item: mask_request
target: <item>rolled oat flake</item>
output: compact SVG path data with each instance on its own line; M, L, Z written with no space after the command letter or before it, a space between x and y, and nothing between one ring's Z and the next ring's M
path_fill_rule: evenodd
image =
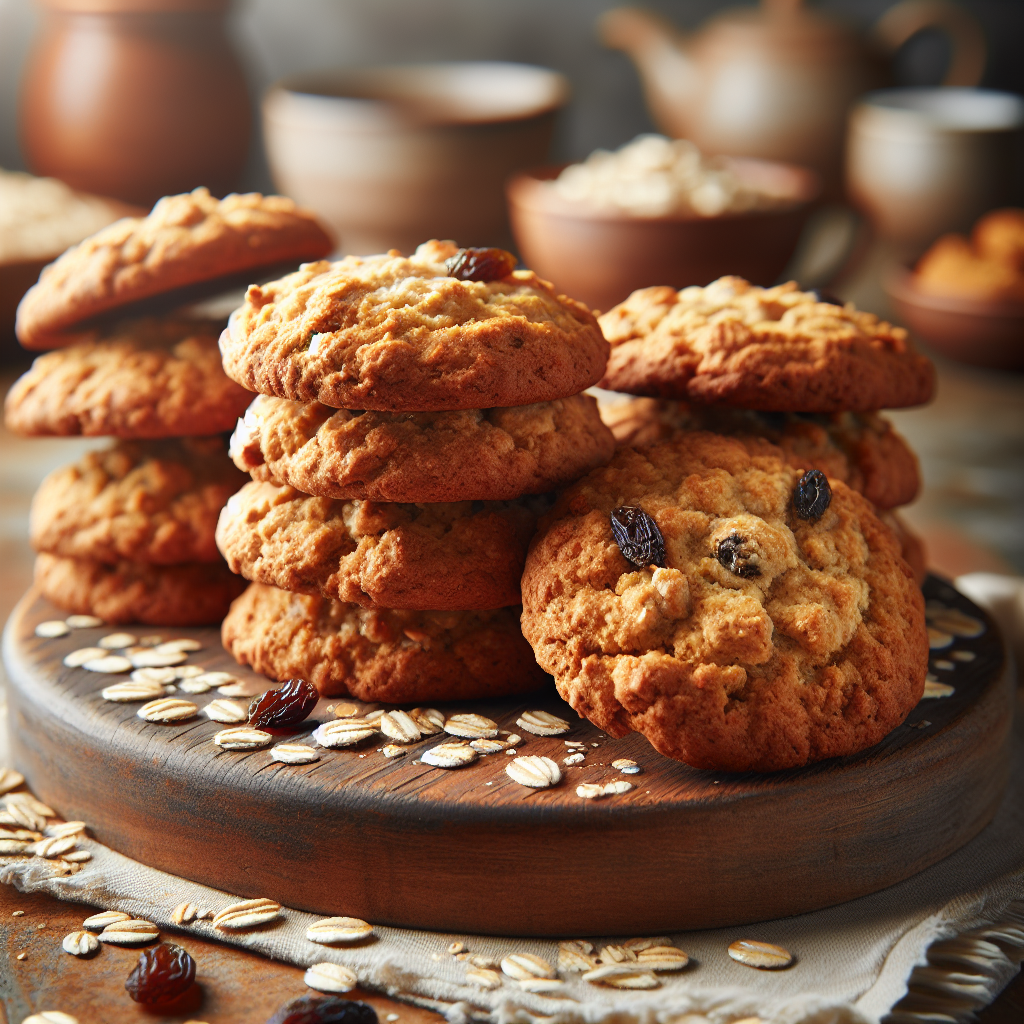
M736 940L728 946L728 953L731 958L740 963L759 969L781 969L789 966L793 961L792 954L783 947L768 943L752 940Z
M374 930L369 923L360 919L348 917L330 917L315 922L307 928L306 936L308 940L321 944L344 943L356 942L371 936Z
M67 934L62 941L62 947L66 953L76 956L83 957L95 952L101 946L98 938L89 931L80 930Z
M313 965L306 970L303 980L307 986L321 992L332 993L344 993L350 991L357 985L358 981L356 974L347 967L334 963L326 962Z
M477 759L479 755L467 742L444 742L425 751L420 758L422 762L435 767L450 769L462 767L471 763Z

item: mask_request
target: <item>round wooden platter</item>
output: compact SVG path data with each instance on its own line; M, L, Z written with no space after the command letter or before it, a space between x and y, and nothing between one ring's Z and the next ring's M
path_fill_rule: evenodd
M495 753L457 771L431 767L418 759L436 737L391 760L380 753L381 736L357 748L325 750L314 764L290 766L273 761L268 751L224 752L211 742L220 726L202 715L180 724L156 725L139 719L136 705L106 702L99 691L116 679L62 664L69 651L94 644L112 628L80 629L54 640L34 636L37 623L64 615L33 592L25 597L8 622L4 644L13 758L35 792L67 818L85 820L98 840L138 861L246 897L271 897L291 907L397 925L465 933L517 935L632 934L732 925L811 911L877 891L932 865L971 839L994 815L1007 779L1012 694L1002 669L1002 645L991 619L945 583L930 577L925 595L985 621L985 633L933 654L934 673L956 686L951 697L924 700L881 744L859 755L782 773L737 775L696 770L661 757L637 734L613 741L574 714L551 689L526 698L441 705L444 713L477 712L524 736L518 752L546 755L562 763L568 740L586 743L586 758L550 790L528 790L505 774L508 755ZM196 638L203 646L188 662L248 679L257 693L271 684L230 660L215 629L141 629L137 633ZM622 778L611 762L630 757L643 768L629 793L588 801L576 796L576 785ZM514 723L528 709L548 709L573 723L565 737L530 736ZM337 699L322 699L305 726L288 738L306 740L315 726L332 718ZM189 698L202 707L220 694L212 691Z

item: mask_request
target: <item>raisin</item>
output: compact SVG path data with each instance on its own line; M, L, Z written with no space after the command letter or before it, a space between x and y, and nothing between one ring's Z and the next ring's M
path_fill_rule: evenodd
M645 568L652 565L664 568L666 556L664 539L654 519L640 508L629 506L623 506L611 512L610 517L613 536L623 556L632 564L638 568Z
M318 996L306 995L291 1000L276 1011L266 1024L377 1024L378 1019L375 1009L364 1002L346 999L336 996Z
M175 1000L190 988L195 978L196 964L190 954L179 946L171 943L161 943L142 952L137 963L125 983L125 988L134 1001L147 1005L162 1005Z
M517 262L516 257L510 252L497 248L463 248L444 262L449 276L465 281L488 282L505 278L514 270Z
M797 513L801 518L811 520L819 519L829 507L832 496L831 488L824 473L819 470L815 469L807 472L800 479L794 491L793 498L794 506Z
M250 725L256 728L278 728L295 725L308 717L319 699L319 692L307 681L300 678L288 679L280 688L265 692L251 702L248 711Z
M748 543L746 538L736 533L732 533L718 542L715 553L717 560L729 571L743 578L752 578L760 576L761 572L757 564L759 559L758 554L744 547Z

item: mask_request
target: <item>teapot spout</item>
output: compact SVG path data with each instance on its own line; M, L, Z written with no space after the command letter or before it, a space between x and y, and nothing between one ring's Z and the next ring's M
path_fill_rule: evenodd
M628 54L639 71L648 106L655 121L663 131L678 138L686 135L683 115L697 90L696 69L686 50L683 36L672 24L654 13L638 8L622 7L613 9L600 16L597 25L599 38L609 48L622 50Z

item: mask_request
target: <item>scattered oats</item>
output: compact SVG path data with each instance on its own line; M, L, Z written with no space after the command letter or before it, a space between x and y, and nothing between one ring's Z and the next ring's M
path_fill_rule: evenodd
M5 829L0 829L0 838L7 840L19 840L29 842L34 842L44 837L42 833L35 830L18 828L13 830Z
M75 650L66 655L63 660L63 664L67 667L81 667L88 661L106 656L107 652L104 649L96 647L88 647Z
M633 784L623 779L610 781L604 785L603 790L605 795L621 795L630 791L635 788Z
M379 730L379 722L385 713L383 709L378 709L369 712L363 716L364 720L372 724Z
M36 799L32 794L25 792L10 792L4 795L3 800L9 813L13 813L15 807L21 808L35 816L39 821L38 825L28 824L22 821L18 822L28 828L42 829L46 826L45 817L56 817L56 812L47 805Z
M387 744L379 751L388 759L403 756L408 752L408 747L395 744Z
M567 766L571 766L583 763L585 760L585 755L581 752L575 752L564 758L562 763Z
M109 910L91 916L83 921L83 927L93 931L101 931L109 925L127 921L131 919L129 914L117 911Z
M358 981L356 974L350 969L342 965L326 962L313 965L306 970L303 980L307 986L321 992L332 993L344 993L350 991L357 985Z
M159 648L142 648L131 656L131 664L137 668L171 667L179 665L187 660L187 655L183 652L161 652Z
M138 716L146 721L157 723L182 721L194 717L198 714L198 708L196 704L179 698L165 697L145 703L137 712Z
M636 938L625 941L622 945L638 953L641 951L658 946L672 946L671 938L663 936L650 938Z
M466 980L486 990L491 990L499 988L501 984L501 977L495 970L486 968L472 968L465 973Z
M144 668L133 670L129 678L135 682L158 683L163 685L170 684L177 678L174 669L168 668Z
M11 917L20 917L25 916L25 911L18 910L18 911L13 911Z
M190 638L181 638L159 643L155 649L160 653L193 652L203 649L203 645L197 640Z
M4 838L0 838L0 856L14 856L28 854L28 848L30 844L27 840L21 840Z
M599 747L599 743L597 742L591 742L590 747L595 748Z
M268 745L272 742L273 738L272 734L247 726L239 726L218 731L213 738L213 742L224 750L235 751L245 751L259 749Z
M76 629L95 628L104 625L103 620L95 616L89 615L70 615L65 621L66 625L72 629Z
M661 982L653 973L645 971L634 971L615 974L600 980L600 984L620 989L653 989L661 986Z
M569 730L570 726L568 722L546 711L538 710L524 712L522 716L516 720L516 725L531 734L543 736L553 736L563 734Z
M497 969L499 965L497 961L489 957L481 955L469 955L469 961L474 967L489 969Z
M359 716L359 709L356 705L349 703L343 703L327 710L332 710L337 718L349 718Z
M952 634L941 631L929 625L927 629L930 650L940 650L952 645L954 638Z
M389 738L397 742L406 744L413 743L421 738L421 731L415 722L409 714L400 710L385 712L380 718L378 724L381 732Z
M519 745L523 743L522 737L514 733L505 733L504 738L506 744L513 746Z
M395 1021L400 1019L400 1015L396 1013L391 1013L385 1016L385 1020L391 1022Z
M451 735L468 739L493 738L497 736L498 732L497 724L490 719L476 714L459 714L451 717L446 721L443 728L445 732Z
M138 639L138 645L145 647L154 647L163 642L163 638L158 635L146 635Z
M736 940L728 946L728 955L736 961L749 966L762 969L779 969L787 967L792 963L793 958L790 952L781 946L753 940Z
M583 980L593 983L599 983L606 984L609 978L618 977L629 977L642 973L651 973L640 968L635 961L603 963L582 975Z
M656 971L674 971L683 969L689 964L689 956L682 950L670 945L648 947L637 954L638 965L646 969Z
M597 958L601 964L624 963L634 963L637 959L636 953L630 948L624 945L609 945L602 948L599 953Z
M480 754L485 756L505 751L509 745L507 742L500 739L478 739L470 741L470 746Z
M16 770L4 767L6 768L0 768L0 795L5 794L23 785L25 781L24 776Z
M221 930L241 930L264 924L276 918L281 912L282 908L280 904L270 899L260 898L232 904L215 914L212 921L214 927Z
M57 638L69 634L70 630L66 623L60 620L48 620L38 624L34 631L36 636L43 638Z
M928 680L925 684L924 691L922 695L922 699L942 698L951 696L955 691L955 687L949 684L943 683L936 680Z
M987 630L984 622L973 616L967 615L955 609L948 609L940 614L930 618L929 636L932 628L962 638L973 638L981 635Z
M955 663L951 661L943 659L938 659L932 663L932 668L944 671L950 671L955 669L956 667Z
M624 774L639 774L642 770L640 766L634 761L630 759L623 758L612 761L612 767Z
M501 960L501 970L507 975L518 981L523 981L538 978L555 978L555 971L549 962L538 956L526 953L512 954Z
M130 647L137 643L136 635L126 632L108 634L96 642L98 646L107 650L118 650Z
M519 985L524 991L542 994L560 990L564 987L564 982L556 978L534 978L532 979L519 981Z
M86 850L75 850L63 855L63 859L67 862L76 864L80 864L88 861L92 859L92 853Z
M297 742L291 743L286 742L275 745L270 752L272 758L279 762L287 764L303 764L312 763L320 759L320 755L315 748L306 744Z
M563 740L565 746L572 748L582 748L587 745L582 741L570 740Z
M207 692L211 689L210 684L199 678L184 678L179 681L177 685L177 689L192 695L202 694Z
M975 652L967 650L958 650L951 652L950 656L954 661L961 662L971 662L975 660L977 656Z
M514 748L509 748L505 750L505 754L509 756L513 756L517 755L517 749L513 747Z
M119 945L142 945L156 940L159 936L159 929L153 924L147 921L135 919L127 919L108 924L102 931L99 936L101 942Z
M517 757L507 764L505 770L507 775L515 782L521 785L532 788L546 788L558 783L562 777L561 771L557 764L551 758L535 755L527 755Z
M202 670L202 666L183 665L171 670L177 679L187 679L194 684L205 684L207 689L227 685L238 680L238 678L227 672ZM199 672L193 672L192 669L199 669Z
M151 681L139 681L131 679L108 686L101 691L101 696L104 700L112 702L127 702L148 701L167 695L164 684Z
M465 947L463 943L459 942L452 942L448 948L448 953L453 955L465 952Z
M18 954L16 958L18 961L22 961L26 959L27 957L27 953L25 952L21 952L23 953Z
M236 701L223 698L213 700L203 708L203 713L213 721L226 724L248 721L248 709Z
M87 671L108 674L117 674L130 671L133 663L128 659L120 655L107 655L84 661L81 667Z
M331 917L322 919L309 926L306 932L306 938L310 941L321 944L348 943L360 941L372 935L373 929L369 923L360 919L349 917Z
M595 799L605 795L603 786L599 784L587 783L583 783L576 787L576 795L584 799Z
M597 966L597 960L592 956L593 948L591 943L584 941L559 941L558 966L559 971L578 973L588 972Z
M55 858L71 851L77 846L78 838L75 834L70 836L45 838L32 843L27 850L34 855L46 859Z
M198 908L193 904L187 901L176 906L171 915L173 923L177 925L190 924L195 920L199 912Z
M70 933L63 938L62 947L66 953L76 956L87 956L95 952L99 948L100 943L96 936L90 932L78 930Z
M203 666L194 664L183 664L173 668L175 678L179 680L187 680L202 677L207 675L206 671Z
M355 745L377 734L377 729L363 718L350 718L348 719L338 719L320 725L312 734L312 739L322 747L331 748L345 747Z
M443 742L425 751L421 755L422 762L435 767L446 768L457 768L471 763L477 759L479 755L467 742Z
M253 697L258 696L267 691L266 680L244 680L235 678L233 682L222 684L217 684L218 692L227 697Z

